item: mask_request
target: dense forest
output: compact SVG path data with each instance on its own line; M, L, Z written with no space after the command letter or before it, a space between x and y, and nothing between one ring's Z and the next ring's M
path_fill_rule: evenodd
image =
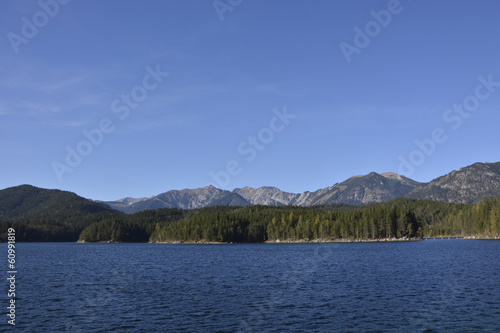
M500 237L500 199L487 199L480 203L468 205L399 198L390 202L361 207L349 206L329 206L303 207L287 206L281 207L259 206L233 207L221 206L191 210L165 209L146 211L131 215L119 215L91 225L81 232L80 241L93 242L105 241L118 242L249 242L282 241L308 241L369 240L393 238L412 238L454 236Z
M168 209L148 210L136 213L132 215L117 215L104 219L97 223L92 224L83 230L80 235L79 240L87 242L102 242L106 241L113 242L148 242L151 235L154 232L156 224L161 223L162 225L183 219L191 214L195 214L195 210L191 211L172 208Z

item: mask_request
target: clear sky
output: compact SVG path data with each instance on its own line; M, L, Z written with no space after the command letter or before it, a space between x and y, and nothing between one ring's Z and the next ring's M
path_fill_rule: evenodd
M452 1L420 0L383 1L230 0L205 0L149 1L53 0L29 1L7 0L0 2L0 188L26 184L72 191L85 197L102 200L149 196L175 189L204 187L209 184L222 188L274 186L293 193L327 187L355 175L390 171L404 174L418 181L426 181L475 162L500 162L498 144L500 137L500 1Z

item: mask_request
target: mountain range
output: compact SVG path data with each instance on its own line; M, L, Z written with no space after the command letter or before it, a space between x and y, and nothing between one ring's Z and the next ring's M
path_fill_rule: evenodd
M192 209L204 207L225 205L234 206L259 205L280 206L290 205L299 206L309 206L329 204L339 204L362 205L389 201L397 198L404 197L456 203L476 203L487 197L500 197L500 162L496 163L476 163L435 179L428 183L420 183L404 176L389 172L380 174L373 172L366 175L352 177L342 182L329 187L312 192L294 193L285 192L275 187L264 186L256 189L250 187L238 188L231 191L218 189L212 186L195 189L173 190L148 198L126 198L114 201L103 202L111 207L129 214L149 209L168 208Z

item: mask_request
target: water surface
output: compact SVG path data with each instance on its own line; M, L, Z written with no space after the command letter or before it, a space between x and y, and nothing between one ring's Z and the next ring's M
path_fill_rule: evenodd
M460 240L428 240L419 242L331 244L243 244L221 245L109 244L43 243L18 243L18 263L16 331L65 332L279 332L287 331L302 332L500 332L500 241ZM5 317L0 329L11 330Z

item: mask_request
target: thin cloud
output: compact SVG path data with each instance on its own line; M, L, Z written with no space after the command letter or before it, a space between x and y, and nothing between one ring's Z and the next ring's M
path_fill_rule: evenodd
M62 109L60 106L49 103L36 102L24 101L20 101L22 102L14 103L13 107L18 110L26 111L29 114L35 115L47 113L56 113L61 111Z
M125 132L132 133L130 132L148 131L160 129L173 128L190 128L198 126L202 124L203 122L201 117L193 116L175 115L169 114L163 117L168 119L150 119L140 122L136 122L138 121L127 123L128 124L123 123L123 127ZM121 125L119 122L117 125Z
M83 127L89 125L90 123L89 121L79 120L55 120L51 121L45 121L40 124L43 125L53 127L68 127L72 128Z

